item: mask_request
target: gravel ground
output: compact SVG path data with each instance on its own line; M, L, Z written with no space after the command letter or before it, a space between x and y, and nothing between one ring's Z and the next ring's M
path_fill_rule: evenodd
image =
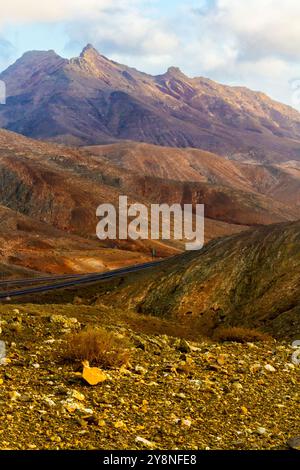
M31 313L22 307L21 312L12 307L1 313L1 340L5 342L7 355L0 366L0 449L178 449L182 450L225 449L288 449L287 440L300 435L299 415L300 409L299 376L300 367L291 363L292 348L289 344L279 343L238 344L234 343L215 344L207 342L191 343L164 335L152 336L134 332L124 325L108 322L106 327L119 335L129 338L132 346L130 364L120 369L107 371L108 380L96 386L90 386L83 381L79 365L62 363L60 352L66 333L82 328L80 314L77 322L67 317L54 317L48 314ZM84 317L85 327L90 318Z

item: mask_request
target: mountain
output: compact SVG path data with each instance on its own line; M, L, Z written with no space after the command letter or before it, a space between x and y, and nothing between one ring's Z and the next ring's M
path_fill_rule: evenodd
M127 142L123 144L117 144L86 147L90 155L98 155L123 168L145 176L158 177L165 180L173 180L183 182L193 182L224 186L243 192L260 194L289 206L289 210L299 211L300 205L300 162L290 161L280 164L255 164L226 160L215 154L196 149L178 149L133 142Z
M142 176L121 168L103 157L90 155L87 151L34 140L5 130L0 130L0 218L1 222L0 235L1 246L0 255L1 273L23 274L21 268L32 270L27 273L32 276L32 271L56 273L85 272L98 271L146 261L151 258L151 249L155 246L158 256L172 256L182 250L183 246L182 242L140 241L113 241L101 242L96 238L95 231L98 220L96 216L96 209L100 204L110 202L117 206L119 195L128 195L130 202L144 202L147 206L152 202L158 202L158 190L163 201L163 195L167 189L177 203L182 201L185 189L181 182L164 181L158 178ZM246 229L236 216L237 223L229 223L226 216L207 219L205 230L205 241ZM270 220L285 220L293 215L284 212L283 208L278 212L270 208ZM260 208L258 214L264 213L265 208Z
M102 203L112 203L117 206L119 195L127 195L130 202L142 202L148 206L152 203L206 204L205 241L240 232L251 226L296 220L300 218L300 207L299 203L300 183L299 167L295 161L279 165L243 164L226 160L219 156L199 150L166 148L147 144L125 143L76 149L56 144L33 140L5 130L0 130L0 211L1 225L0 236L1 244L0 261L4 266L1 272L6 272L9 267L20 267L38 272L62 273L99 271L119 266L146 261L155 247L158 255L164 257L178 254L183 248L183 243L175 241L124 241L120 240L101 242L96 238L95 228L98 221L95 215L96 208Z
M300 161L300 114L295 110L272 100L262 93L252 91L245 88L225 86L204 78L189 78L177 68L171 66L165 74L152 76L109 60L88 44L77 59L63 59L53 51L36 51L25 53L19 60L0 75L0 79L6 82L8 94L7 104L0 106L0 126L33 138L44 139L75 145L112 143L122 140L131 140L174 147L193 147L211 151L231 159L265 162Z
M99 286L98 296L99 302L105 302L111 305L134 306L138 312L165 318L181 320L198 328L199 333L213 335L218 328L235 326L257 328L267 331L276 337L298 338L300 331L300 221L296 222L262 227L211 242L200 252L192 252L181 255L170 261L162 267L155 268L142 274L129 276L117 291L111 286L105 286L105 295L101 294L101 286ZM83 291L80 295L90 295Z

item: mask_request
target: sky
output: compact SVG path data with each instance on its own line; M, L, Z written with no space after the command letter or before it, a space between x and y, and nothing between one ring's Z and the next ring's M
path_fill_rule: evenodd
M27 50L54 50L63 57L76 57L87 43L91 43L103 54L112 59L152 74L164 73L169 66L177 66L190 77L204 76L228 85L239 85L265 92L273 98L300 109L300 0L214 0L50 0L9 0L0 15L0 71L4 70Z

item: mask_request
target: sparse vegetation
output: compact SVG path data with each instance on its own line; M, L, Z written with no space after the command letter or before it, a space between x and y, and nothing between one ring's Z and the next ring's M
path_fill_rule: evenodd
M67 336L62 353L63 360L74 362L86 360L93 364L106 368L114 368L119 367L128 362L130 355L129 348L130 344L126 338L122 338L102 328L89 328L87 330L71 334Z
M177 319L163 319L163 318L140 314L133 311L128 311L123 313L122 320L127 325L134 331L148 335L165 335L176 338L180 338L195 341L199 340L204 336L199 333L201 331L197 326L197 321L184 321Z
M215 332L214 336L214 340L220 342L235 342L239 343L256 342L269 342L273 340L271 336L258 330L254 329L238 327L229 327L227 328L220 328Z

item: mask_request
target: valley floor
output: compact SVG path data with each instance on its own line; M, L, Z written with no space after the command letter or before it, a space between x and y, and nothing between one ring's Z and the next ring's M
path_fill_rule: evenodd
M216 344L206 341L190 342L168 335L156 319L144 318L144 332L134 328L134 323L140 321L132 314L110 310L106 307L91 307L68 305L8 305L0 307L2 333L0 339L6 343L7 357L0 369L0 449L175 449L287 449L287 440L300 434L299 419L300 406L299 377L300 368L291 364L292 347L286 343L242 344L232 343ZM62 362L60 355L65 336L71 329L78 330L89 325L99 325L129 338L131 359L127 367L107 371L108 380L97 386L90 386L82 381L80 370L75 364Z

